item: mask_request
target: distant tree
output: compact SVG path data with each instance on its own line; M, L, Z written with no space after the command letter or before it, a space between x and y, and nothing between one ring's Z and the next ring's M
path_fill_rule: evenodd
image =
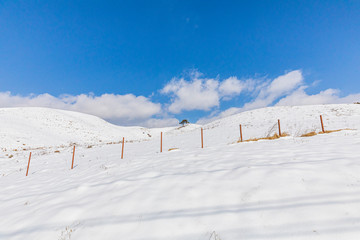
M185 119L183 120L178 124L181 124L183 126L189 123L188 120Z

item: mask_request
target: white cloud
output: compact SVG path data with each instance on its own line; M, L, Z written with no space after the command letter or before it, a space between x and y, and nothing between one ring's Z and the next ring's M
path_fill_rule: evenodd
M306 87L304 86L298 89L290 95L287 96L279 100L279 102L275 105L279 106L292 105L307 105L326 104L330 104L351 103L355 102L360 101L360 94L355 94L349 95L345 97L339 97L340 91L336 89L328 89L317 94L309 95L305 92Z
M218 88L218 81L211 79L198 79L196 78L189 82L182 79L178 80L174 79L164 87L161 91L164 94L169 94L174 96L174 98L168 109L172 113L179 113L184 110L209 110L215 106L219 106L219 95L217 90Z
M278 77L271 81L261 82L257 80L254 93L254 100L244 104L244 106L240 108L233 107L219 113L214 114L213 112L210 116L199 119L197 123L202 124L208 123L212 121L232 115L245 111L263 107L266 107L274 105L278 106L293 105L306 105L351 103L360 101L360 93L356 94L352 94L344 97L340 97L340 90L336 89L328 89L312 95L307 94L305 91L309 86L304 84L304 79L300 70L290 72ZM314 83L310 85L314 87Z
M274 96L272 97L277 97L287 93L290 91L294 89L302 83L303 83L303 78L301 70L295 70L278 77L273 80L270 85L266 91L268 94Z
M202 74L196 71L190 72L190 80L188 81L183 78L180 79L174 78L161 90L161 93L172 96L171 104L168 107L169 112L177 114L183 111L200 110L208 111L215 107L219 107L221 100L228 100L235 96L240 94L245 91L249 91L253 89L255 85L255 81L251 79L244 81L239 80L237 77L231 77L223 81L220 81L216 79L211 79L201 78Z
M129 95L104 94L98 97L93 94L63 95L56 97L49 94L31 95L27 96L13 95L9 92L0 92L0 107L47 107L81 112L91 114L102 118L116 124L125 125L136 125L152 127L178 126L178 120L173 116L184 111L198 110L213 111L209 116L199 119L198 123L202 124L247 110L276 105L304 105L315 104L348 103L360 101L360 94L354 94L343 97L340 96L340 91L336 89L328 89L312 95L307 94L305 90L316 85L313 83L306 86L301 70L296 70L272 79L251 79L241 80L234 76L221 80L217 78L204 78L200 72L194 70L188 74L189 79L179 78L173 78L160 92L171 97L169 104L153 103L149 97ZM245 94L252 98L241 107L232 107L220 113L220 103Z
M259 92L256 98L251 102L245 104L243 108L247 110L263 107L269 106L276 100L281 97L285 96L293 91L303 83L303 78L301 70L295 70L280 76L269 82L266 82L256 87Z
M117 119L115 118L131 120L136 119L141 119L148 118L160 112L161 108L160 104L156 104L152 102L147 98L142 96L136 96L132 94L120 95L108 94L104 94L100 96L94 96L82 94L76 97L76 102L72 105L72 109L77 111L81 111L95 115L101 116L106 119Z
M115 123L131 124L131 123L145 120L161 112L161 104L151 102L148 98L141 96L136 96L132 94L121 95L109 94L104 94L100 96L95 96L91 94L88 95L84 94L74 96L70 95L64 95L57 97L47 94L25 96L13 95L9 92L0 92L0 107L47 107L81 112L95 115Z
M239 80L237 77L231 77L227 79L220 83L219 89L220 95L224 97L224 100L230 100L232 96L241 94L244 91L249 91L253 90L255 85L255 81L251 79L244 81Z

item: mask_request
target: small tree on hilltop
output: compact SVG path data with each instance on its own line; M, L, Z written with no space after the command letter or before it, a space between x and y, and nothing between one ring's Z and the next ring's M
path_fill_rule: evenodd
M189 123L188 120L185 119L183 120L178 124L181 124L183 126Z

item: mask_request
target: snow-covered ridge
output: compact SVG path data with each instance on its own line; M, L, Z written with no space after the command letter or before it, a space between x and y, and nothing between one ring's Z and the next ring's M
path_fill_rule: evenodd
M148 139L149 137L147 129L136 127L122 127L111 124L97 117L91 115L75 112L46 108L4 108L0 110L0 143L2 148L31 147L33 148L42 147L67 145L72 143L83 144L98 144L107 142L118 141L124 137L128 140L133 140Z
M123 127L111 124L97 117L91 115L75 112L45 108L6 108L0 109L0 143L2 148L33 148L55 146L67 146L73 143L83 145L88 144L97 145L121 141L123 136L128 141L141 141L156 138L162 130L168 138L174 137L183 134L193 135L202 126L205 131L206 140L208 144L227 144L239 138L239 124L242 124L244 139L269 136L277 131L277 119L281 120L282 130L292 136L299 136L304 133L312 131L319 131L321 127L319 119L321 113L324 118L325 129L337 129L348 128L357 129L360 124L360 104L340 104L338 105L326 105L283 107L270 107L244 112L222 119L213 122L203 126L191 124L183 128L177 127L150 129L139 127Z
M325 130L346 129L360 129L360 104L332 104L330 105L284 106L263 108L244 112L215 121L204 126L204 128L210 132L212 136L217 136L217 139L223 141L234 139L239 136L239 124L242 124L244 139L263 137L271 136L278 131L277 121L280 120L282 132L294 137L302 136L302 134L314 131L317 132L321 131L320 115L323 115Z

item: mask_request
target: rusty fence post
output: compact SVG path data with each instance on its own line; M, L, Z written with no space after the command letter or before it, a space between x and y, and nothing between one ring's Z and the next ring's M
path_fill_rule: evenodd
M121 159L123 159L124 151L124 138L123 136L122 144L122 148Z
M26 176L28 176L29 167L30 163L31 155L32 154L30 151L29 157L27 169Z
M325 133L323 121L322 115L320 115L321 126L322 128L322 132Z
M160 152L162 152L162 148L163 136L163 132L161 132L160 145Z
M71 169L73 169L74 162L75 150L75 146L74 144L73 151L72 162Z
M281 132L280 120L278 118L278 123L279 135L281 138L282 133Z
M201 148L203 148L203 128L201 128Z
M240 138L241 142L243 142L242 129L242 125L240 123Z

